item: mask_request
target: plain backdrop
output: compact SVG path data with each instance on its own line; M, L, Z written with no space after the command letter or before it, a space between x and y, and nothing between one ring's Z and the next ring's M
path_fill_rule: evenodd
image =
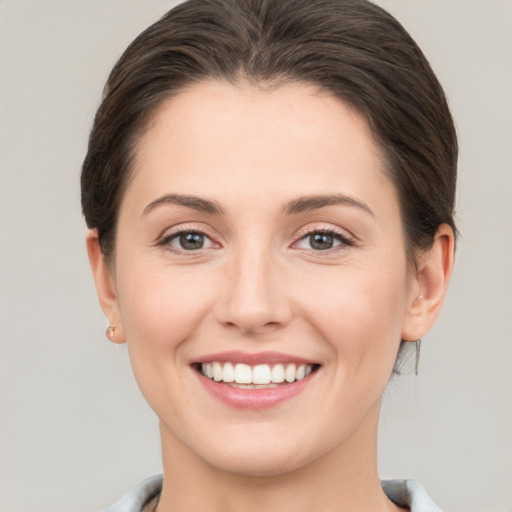
M138 481L161 470L157 421L143 400L131 374L126 349L109 343L104 336L106 322L98 305L86 257L84 241L85 229L79 206L79 174L91 123L109 70L128 43L174 3L166 0L0 0L0 353L1 445L0 509L4 512L90 512L103 510ZM394 378L386 391L381 423L380 464L382 477L408 477L420 480L444 509L455 512L510 512L512 508L512 178L512 2L508 0L385 0L378 2L394 14L408 29L426 53L447 92L462 143L457 214L461 233L452 283L440 321L423 342L420 373Z

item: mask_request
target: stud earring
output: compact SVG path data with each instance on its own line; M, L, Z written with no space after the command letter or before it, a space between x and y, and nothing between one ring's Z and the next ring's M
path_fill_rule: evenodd
M114 341L116 327L112 325L109 325L106 330L106 336L110 341Z

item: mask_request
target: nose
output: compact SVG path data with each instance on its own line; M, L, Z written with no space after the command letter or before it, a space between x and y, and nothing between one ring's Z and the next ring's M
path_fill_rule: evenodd
M292 308L286 292L285 273L280 263L270 254L254 248L235 255L228 271L228 284L222 300L218 305L219 319L225 326L238 329L245 334L257 335L271 332L282 327L288 323L292 315Z

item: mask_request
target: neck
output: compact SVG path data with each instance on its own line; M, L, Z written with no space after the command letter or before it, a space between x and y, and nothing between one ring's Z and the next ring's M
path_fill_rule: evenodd
M161 427L164 470L164 481L157 512L182 512L186 511L233 512L237 511L254 512L263 510L304 512L313 510L325 512L336 512L348 510L352 512L371 510L377 512L403 511L389 500L382 491L377 471L377 448L376 435L362 440L354 439L345 446L340 446L306 465L284 473L261 476L235 474L212 466L196 455Z

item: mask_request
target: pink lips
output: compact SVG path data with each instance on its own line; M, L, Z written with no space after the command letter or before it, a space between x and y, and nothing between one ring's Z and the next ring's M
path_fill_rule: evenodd
M316 364L315 361L308 360L306 359L277 352L271 352L247 353L239 351L226 351L218 353L205 355L190 363L198 363L196 362L207 363L216 361L219 362L232 362L248 364L253 366L259 364L276 364L280 363L284 364L288 363L301 364Z
M272 388L248 389L233 387L226 383L214 381L195 370L198 378L207 391L224 403L237 409L258 410L269 408L277 405L299 394L305 389L315 376L316 371L301 380L285 384ZM253 366L260 364L310 364L316 363L299 357L273 352L263 352L252 354L235 351L230 351L206 355L192 362L191 364L216 362L230 362L247 364Z

